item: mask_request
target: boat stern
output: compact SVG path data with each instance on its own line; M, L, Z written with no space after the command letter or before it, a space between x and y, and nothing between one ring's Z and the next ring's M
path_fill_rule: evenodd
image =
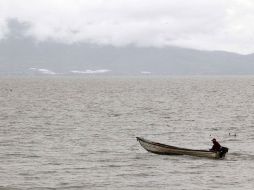
M222 147L220 151L219 152L219 158L224 158L229 149L226 147Z

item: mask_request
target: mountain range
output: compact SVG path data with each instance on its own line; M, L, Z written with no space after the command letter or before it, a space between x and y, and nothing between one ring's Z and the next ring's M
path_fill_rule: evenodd
M83 75L91 74L116 75L138 75L142 74L163 75L235 75L254 74L254 54L244 55L229 52L219 51L205 51L176 47L164 47L160 48L154 47L138 47L134 45L130 45L121 47L116 47L108 45L98 45L87 43L65 43L48 39L49 40L39 41L32 36L24 35L26 29L21 23L11 21L14 23L9 24L9 33L4 39L0 40L0 75L42 75L40 74L55 75L59 74L68 75L72 75L76 74Z

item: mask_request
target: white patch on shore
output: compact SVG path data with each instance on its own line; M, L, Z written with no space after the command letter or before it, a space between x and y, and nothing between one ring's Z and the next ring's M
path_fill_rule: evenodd
M50 70L41 68L37 69L39 68L28 68L31 70L38 72L42 74L54 75L58 74Z
M71 73L78 74L98 74L110 72L112 70L102 69L100 70L84 70L86 71L75 70L71 71Z
M141 71L141 74L151 74L151 72L147 71Z

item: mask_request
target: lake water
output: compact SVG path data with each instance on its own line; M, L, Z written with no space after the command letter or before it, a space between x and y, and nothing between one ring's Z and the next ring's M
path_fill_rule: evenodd
M254 189L254 77L238 77L233 77L66 77L8 77L0 78L0 189L34 189L87 189L91 190L104 189L116 190L163 189L181 190L185 189L206 190L220 189L227 190L239 189L250 190ZM229 147L229 152L224 160L217 160L184 156L165 156L152 154L145 151L136 140L135 136L140 136L150 140L182 147L198 149L209 149L212 145L210 140L214 137L224 146ZM236 137L228 134L236 134Z

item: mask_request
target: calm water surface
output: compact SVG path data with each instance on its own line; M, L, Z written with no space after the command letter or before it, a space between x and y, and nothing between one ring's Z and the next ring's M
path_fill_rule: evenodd
M142 189L170 189L174 190L191 189L199 190L208 189L241 189L250 190L254 189L254 77L146 77L142 78L134 77L98 77L76 78L67 77L57 78L18 78L0 78L0 189L88 189L119 189L123 190ZM208 149L213 145L210 141L215 136L221 144L229 148L229 153L225 160L216 160L183 156L164 156L156 155L146 152L136 141L135 136L140 136L152 140L172 145L189 148ZM237 136L229 136L230 133Z

